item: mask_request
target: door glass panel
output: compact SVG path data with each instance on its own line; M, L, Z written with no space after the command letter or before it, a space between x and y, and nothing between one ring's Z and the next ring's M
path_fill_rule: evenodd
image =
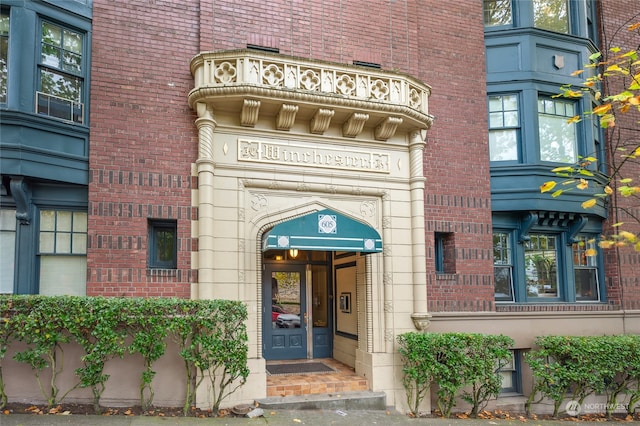
M272 328L301 328L301 273L296 271L290 272L279 271L277 272L272 272Z
M327 269L325 265L314 265L312 268L312 298L311 302L312 306L313 327L328 327L328 291L327 284L328 280L327 273Z

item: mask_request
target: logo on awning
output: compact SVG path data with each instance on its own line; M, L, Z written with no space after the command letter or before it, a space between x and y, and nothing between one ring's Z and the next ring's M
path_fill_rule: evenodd
M337 234L337 224L336 215L322 214L318 214L318 233L323 234Z

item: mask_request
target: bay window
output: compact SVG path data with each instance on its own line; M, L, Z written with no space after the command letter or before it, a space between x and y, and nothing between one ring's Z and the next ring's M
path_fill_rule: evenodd
M573 235L572 226L552 227L537 225L535 229L527 234L520 242L516 243L516 238L522 232L518 225L510 229L496 229L507 225L503 217L494 225L493 240L495 302L500 303L549 303L602 302L604 298L600 280L602 265L599 261L601 252L597 245L596 234L585 234ZM596 231L597 225L592 223L588 232Z

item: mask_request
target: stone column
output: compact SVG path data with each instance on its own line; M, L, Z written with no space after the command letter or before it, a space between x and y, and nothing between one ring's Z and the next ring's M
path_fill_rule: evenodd
M409 136L410 164L410 186L411 194L412 254L413 309L412 318L416 329L423 331L429 326L431 316L428 312L427 306L425 252L425 233L424 200L425 179L423 168L423 153L425 145L426 129L411 132Z
M215 271L213 263L214 255L214 240L213 236L214 214L214 179L213 134L217 124L213 116L213 111L205 103L197 103L196 110L198 117L195 122L198 129L198 137L199 141L198 156L196 163L198 179L198 209L199 213L198 228L198 289L197 294L199 299L215 299L214 282L214 275Z

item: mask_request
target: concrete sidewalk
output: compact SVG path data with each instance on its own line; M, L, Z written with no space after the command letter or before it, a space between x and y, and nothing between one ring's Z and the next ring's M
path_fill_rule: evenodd
M162 425L166 426L223 425L252 425L256 426L267 425L340 425L348 426L375 425L387 426L394 425L405 425L468 426L489 425L505 426L526 424L548 426L568 426L571 421L528 420L524 421L492 419L491 420L426 418L414 419L395 411L370 410L366 411L359 410L265 410L263 417L249 418L234 417L222 418L210 418L133 416L57 415L16 414L0 415L0 426L61 425L94 426L139 426ZM602 422L579 422L580 425L602 425Z

